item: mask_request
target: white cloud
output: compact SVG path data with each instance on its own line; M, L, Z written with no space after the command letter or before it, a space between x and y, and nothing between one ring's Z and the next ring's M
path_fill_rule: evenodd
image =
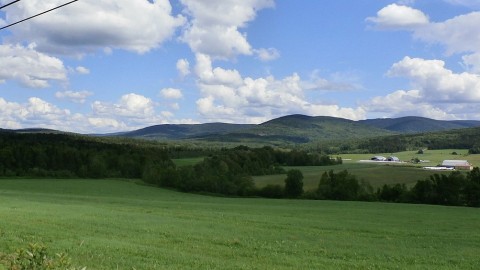
M67 71L60 59L43 54L36 51L32 47L26 48L22 46L6 44L7 45L0 45L0 81L10 80L14 80L27 87L34 88L43 88L48 87L50 81L63 81L67 80Z
M115 119L109 118L89 117L88 119L88 123L96 129L107 130L113 131L126 130L128 128L126 124L122 122L120 122Z
M272 76L256 79L248 77L243 78L237 70L226 70L219 67L213 68L210 57L204 55L198 55L195 70L198 77L198 85L203 96L197 102L197 107L200 114L206 118L215 121L235 122L239 123L246 122L260 122L288 114L301 113L312 115L324 115L354 119L364 119L365 111L361 108L343 108L335 105L312 103L306 99L305 94L307 84L295 73L280 80L276 79Z
M166 99L181 99L183 96L182 91L178 89L170 88L165 88L160 91L161 96Z
M67 99L75 103L79 103L81 104L85 103L85 102L88 97L93 95L93 93L88 91L78 91L80 92L69 91L59 92L61 91L55 93L55 97L59 98L60 99Z
M393 116L418 115L438 119L477 119L479 115L478 110L472 110L472 108L480 106L480 76L468 72L456 73L446 68L444 62L440 60L428 60L417 58L404 57L404 59L394 64L388 73L391 76L398 76L408 78L414 90L399 90L385 96L378 96L363 105L364 109L369 112L377 112L386 113Z
M92 104L92 109L96 115L105 116L119 116L124 117L135 118L139 119L152 117L155 113L154 104L151 99L137 94L132 93L121 96L119 102L114 104L96 101Z
M367 18L366 20L374 23L377 28L382 29L413 29L425 25L429 24L429 18L421 11L407 6L394 4L390 4L377 12L377 16Z
M75 69L77 73L84 75L90 74L90 70L82 66L79 66Z
M267 48L269 49L262 48L260 49L254 50L254 51L259 59L264 62L272 61L279 58L280 57L280 53L277 49L273 48Z
M453 72L445 67L445 62L440 60L427 60L416 58L405 57L403 60L393 65L388 74L391 76L399 76L408 78L416 89L422 90L420 93L423 99L435 102L460 103L467 103L480 102L480 76L466 72L458 74Z
M432 23L425 27L418 29L414 32L414 37L419 40L432 44L443 44L446 48L447 54L463 53L468 52L480 52L480 12L474 12L467 14L458 16L443 22L436 23Z
M185 23L185 19L181 16L171 16L172 8L168 0L141 1L117 0L81 0L59 10L18 25L11 29L15 40L36 43L39 51L61 54L80 54L108 48L123 49L140 53L144 53L158 47L166 40L170 39L177 28ZM43 1L39 0L31 0L17 3L5 10L7 19L9 23L31 16L48 9L66 3L62 0Z
M447 112L446 110L422 100L422 97L419 97L420 91L416 90L405 91L403 90L399 90L385 96L379 96L375 97L370 101L365 103L364 106L365 110L369 112L382 113L382 115L390 117L415 116L420 116L434 119L449 120L456 120L460 119L455 115Z
M189 45L194 52L207 55L215 59L226 59L235 57L237 55L251 55L253 52L245 33L240 32L240 29L246 27L247 23L255 19L257 12L262 9L274 6L274 0L247 0L243 1L231 0L181 0L181 2L186 8L186 14L192 18L190 23L183 33L182 40Z
M190 65L188 60L186 59L179 59L176 64L176 66L177 70L182 78L188 76L190 73Z
M76 115L72 115L70 111L66 109L62 109L37 97L30 97L27 102L23 103L9 102L2 98L0 98L0 123L2 127L11 128L20 128L33 127L57 129L59 127L63 127L67 130L72 127L73 120Z
M465 66L468 71L473 73L480 74L480 52L478 53L473 54L469 55L466 55L462 57L464 66Z

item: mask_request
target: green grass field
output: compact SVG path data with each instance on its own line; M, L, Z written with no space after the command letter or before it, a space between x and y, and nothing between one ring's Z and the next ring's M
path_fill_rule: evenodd
M0 251L8 253L31 242L40 242L48 246L52 253L67 252L77 266L86 266L90 269L480 269L478 254L480 247L480 209L471 208L377 203L223 198L186 194L140 185L132 181L118 180L45 180L5 179L0 181Z
M436 173L450 173L448 172L429 171L421 169L424 166L435 166L447 159L456 159L467 160L475 166L480 166L480 155L467 155L468 150L448 149L444 150L426 150L423 155L416 154L418 151L408 151L392 154L398 157L403 161L410 161L411 158L417 157L422 160L429 160L429 163L413 164L409 163L403 164L363 163L358 162L361 160L368 160L375 155L390 156L392 153L368 154L351 154L339 155L345 160L342 165L328 166L294 167L287 167L284 169L297 169L301 170L304 176L304 190L313 190L317 188L322 174L326 171L333 170L337 172L343 170L348 170L348 172L368 182L375 188L381 187L385 184L405 184L412 187L418 180L423 180ZM278 184L283 185L286 175L279 175L257 176L254 179L256 186L261 188L269 184ZM450 154L457 151L457 155Z

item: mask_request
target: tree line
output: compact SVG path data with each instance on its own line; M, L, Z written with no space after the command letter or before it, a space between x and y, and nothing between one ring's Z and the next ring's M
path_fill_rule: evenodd
M404 184L385 185L375 191L369 183L359 179L346 170L335 173L333 170L323 173L318 186L316 190L303 192L303 176L300 170L293 170L289 171L286 178L284 187L277 185L269 185L261 189L258 194L263 197L276 198L298 198L324 200L359 201L377 201L403 203L430 204L453 206L459 206L480 207L480 169L477 167L466 174L456 171L451 172L449 175L435 174L426 179L417 181L413 187L409 188Z
M174 165L169 158L166 151L161 148L129 142L125 143L119 140L114 142L109 140L63 134L44 134L40 133L22 134L11 132L0 132L0 176L66 177L95 178L110 178L114 177L125 178L141 178L146 164L152 163Z
M285 173L283 166L321 166L341 164L341 158L333 159L328 156L308 153L304 151L285 151L273 149L272 147L252 148L245 146L239 146L232 149L225 149L207 157L201 162L192 166L187 166L177 167L173 165L169 166L165 166L165 164L149 164L146 168L143 175L143 181L157 186L177 189L186 192L202 192L220 194L231 196L251 196L259 193L254 184L252 176L278 174Z

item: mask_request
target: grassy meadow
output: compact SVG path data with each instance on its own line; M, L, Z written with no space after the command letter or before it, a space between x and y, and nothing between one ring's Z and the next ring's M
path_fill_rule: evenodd
M346 154L340 155L344 161L343 165L327 166L295 167L285 167L285 169L297 169L301 170L304 176L304 190L313 190L317 188L322 174L326 171L333 170L336 172L343 170L347 170L352 174L368 182L375 188L381 187L385 184L405 184L412 187L418 180L423 180L435 173L448 173L450 172L429 171L421 169L424 166L436 166L444 160L451 159L456 159L467 160L475 166L480 166L480 155L468 155L468 150L450 149L442 150L425 150L423 154L417 154L417 151L408 151L397 153L361 154ZM374 163L361 163L360 160L368 160L375 155L381 155L387 157L391 155L397 156L402 161L409 161L413 158L417 157L422 160L428 160L429 162L418 164L406 163L396 164ZM286 175L268 175L266 176L258 176L254 177L255 185L261 188L269 184L279 184L283 185ZM458 155L451 155L454 151Z
M0 183L0 251L8 253L31 242L41 242L49 247L50 253L67 252L77 266L86 266L90 269L479 269L478 252L480 248L480 209L473 208L375 203L292 200L280 200L212 197L182 193L141 185L134 181L120 180L72 180L2 179Z

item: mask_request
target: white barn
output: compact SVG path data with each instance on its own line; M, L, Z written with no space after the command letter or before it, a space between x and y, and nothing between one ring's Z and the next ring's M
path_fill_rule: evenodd
M473 166L466 160L444 160L441 165L443 167L449 168L453 168L457 170L472 170L473 168Z

